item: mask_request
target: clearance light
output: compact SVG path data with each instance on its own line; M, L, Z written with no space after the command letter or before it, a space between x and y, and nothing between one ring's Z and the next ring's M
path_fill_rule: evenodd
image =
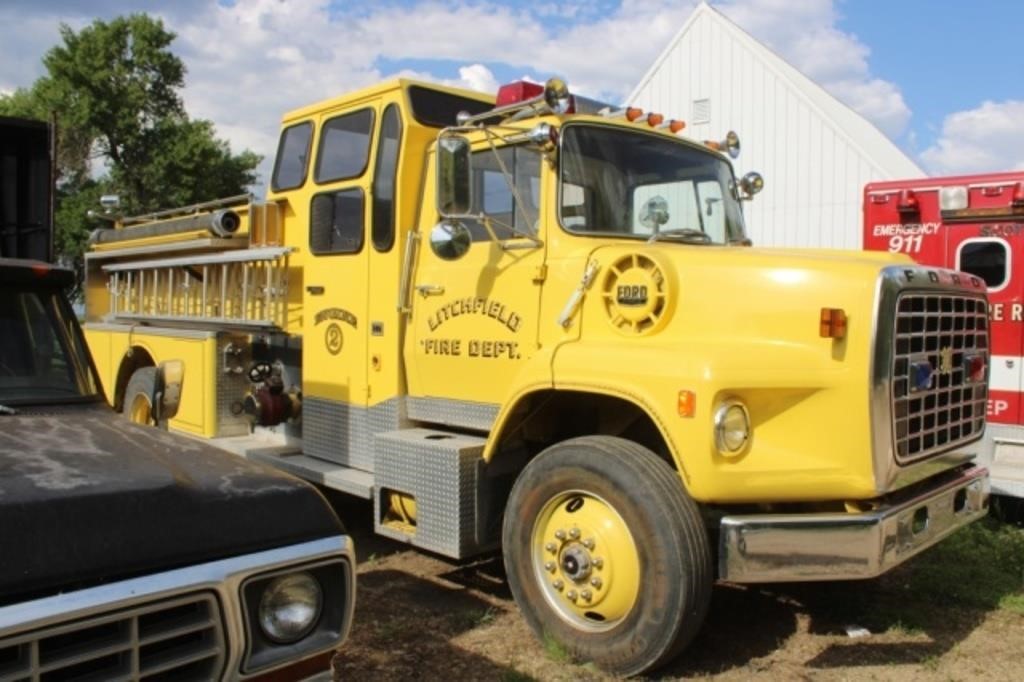
M729 131L724 139L720 141L705 140L704 145L716 151L726 153L732 159L738 158L741 145L737 134L733 131Z
M1018 182L1015 186L1012 197L1011 205L1015 207L1024 206L1024 182Z
M901 213L915 213L919 211L919 202L913 190L908 189L904 189L900 191L897 203L897 210Z
M635 107L628 107L625 111L625 118L631 122L635 121L643 115L643 110L639 108Z
M664 120L664 116L661 114L653 113L653 112L647 115L647 124L652 127L659 126Z
M986 379L987 367L986 358L982 355L966 355L963 360L963 372L965 382L973 384L983 383Z
M669 121L668 126L669 130L673 133L678 133L684 129L686 125L684 121L674 119Z
M968 188L965 186L953 186L940 188L939 196L940 210L947 211L962 210L968 208L969 204L968 195Z
M822 308L820 315L820 337L825 338L841 339L846 336L847 328L847 317L843 309Z
M692 418L696 410L696 397L694 392L686 390L680 390L678 394L677 406L679 417Z
M921 359L910 364L909 376L910 392L915 393L927 390L932 387L934 376L934 369L930 361L926 359Z

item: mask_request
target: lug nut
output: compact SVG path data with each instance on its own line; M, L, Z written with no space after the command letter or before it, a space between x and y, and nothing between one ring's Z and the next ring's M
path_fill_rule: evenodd
M563 589L564 585L563 581L561 579L557 579L553 582L553 586L556 590L560 591Z
M580 537L580 532L578 528L574 528L570 529L569 534L571 538L576 539Z
M601 579L597 577L593 577L589 583L596 589L600 589L602 587L603 583Z
M545 569L549 572L554 572L556 567L555 563L551 561L547 561L544 565Z
M577 599L577 594L575 590L571 589L567 591L566 596L569 600L574 601Z
M582 541L583 546L589 550L593 550L595 546L595 541L591 538L587 538Z
M566 538L566 534L564 530L559 529L555 531L554 536L559 540L563 540Z
M550 553L555 553L557 549L557 547L554 543L550 543L550 542L545 545L545 549Z
M592 561L593 566L597 569L599 569L603 568L603 559L600 557L594 557Z
M592 592L588 589L584 589L581 591L581 595L584 600L588 602L592 600Z

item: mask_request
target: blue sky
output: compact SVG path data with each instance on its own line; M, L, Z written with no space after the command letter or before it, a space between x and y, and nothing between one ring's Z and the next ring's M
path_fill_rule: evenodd
M40 56L59 39L57 28L61 20L76 29L96 19L142 10L160 16L178 36L174 47L189 68L184 98L191 115L211 119L235 149L250 148L270 158L274 150L278 121L284 111L395 75L409 75L492 91L499 82L526 76L540 81L555 73L567 77L574 89L610 100L623 100L687 19L697 0L550 0L528 3L499 0L390 0L382 3L323 0L0 0L0 93L29 85L42 73ZM713 0L710 4L879 127L922 167L935 174L1024 168L1024 53L1017 36L1024 25L1024 2L1017 0L932 1L920 0Z
M971 2L957 2L950 0L848 0L839 4L840 19L836 26L855 35L871 49L870 62L874 74L898 85L908 106L913 113L910 130L916 134L919 150L931 145L941 131L944 118L955 112L972 110L985 101L1024 101L1024 48L1021 44L1021 32L1024 25L1024 3L1019 0L975 0Z

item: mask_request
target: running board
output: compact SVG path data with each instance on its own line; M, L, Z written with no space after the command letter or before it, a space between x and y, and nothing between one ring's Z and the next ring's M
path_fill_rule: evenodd
M301 450L293 446L272 446L246 449L244 453L245 457L251 460L266 464L301 478L341 492L365 499L373 499L374 478L373 474L312 457L303 454Z

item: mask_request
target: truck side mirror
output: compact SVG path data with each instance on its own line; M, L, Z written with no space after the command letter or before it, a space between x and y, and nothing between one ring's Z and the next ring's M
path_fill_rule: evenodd
M451 261L461 258L470 248L472 241L472 236L466 225L459 220L446 219L438 223L432 230L430 234L430 245L433 252L441 259Z
M180 403L184 372L184 363L180 360L170 360L160 363L157 369L155 387L152 404L154 408L154 419L157 423L171 419L177 414Z
M470 212L472 203L470 143L467 138L456 134L443 134L438 138L437 151L437 210L443 217L465 215Z
M739 183L739 188L742 194L736 198L741 201L746 201L751 199L764 188L764 178L758 173L753 171L745 174L741 179Z

